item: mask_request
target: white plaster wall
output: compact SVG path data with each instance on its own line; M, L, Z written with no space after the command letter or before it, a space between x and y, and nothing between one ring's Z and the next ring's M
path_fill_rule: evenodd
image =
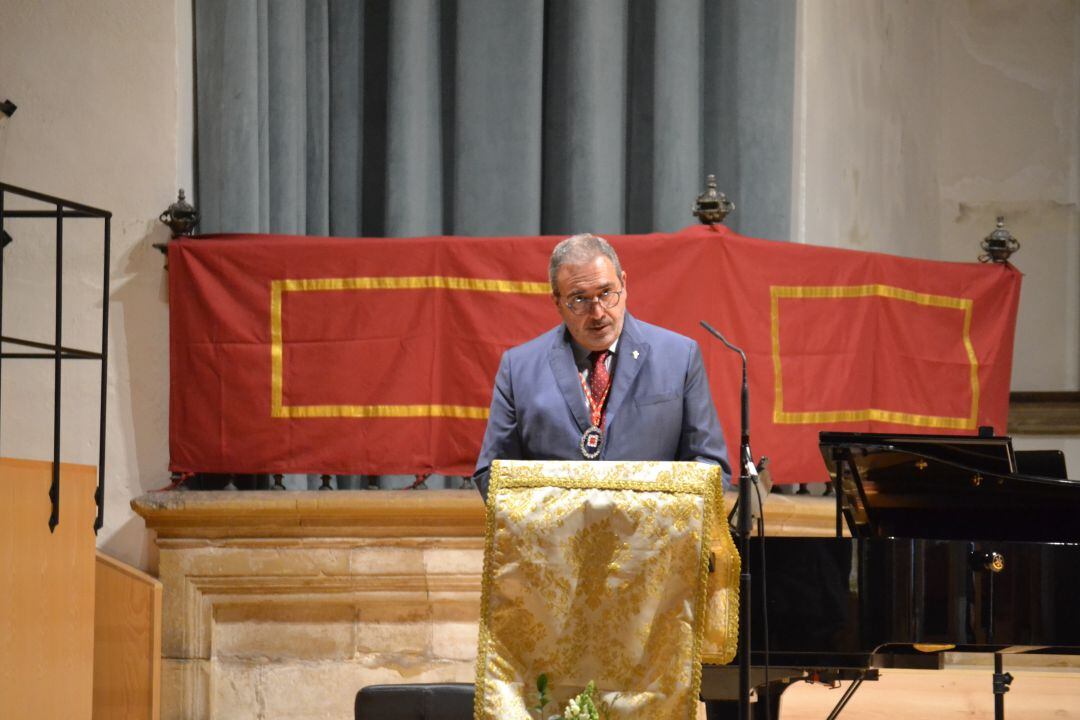
M941 86L940 233L942 259L970 259L973 240L986 236L1000 213L1022 246L1013 263L1025 273L1018 320L1012 385L1015 390L1080 389L1080 226L1077 213L1077 189L1080 82L1080 4L1067 0L1038 0L1034 2L950 2L943 4L939 31L942 62L937 78Z
M980 254L979 243L994 227L995 216L1002 213L1023 246L1014 263L1026 274L1022 291L1012 386L1014 390L1080 389L1080 226L1077 216L1080 125L1077 106L1080 91L1080 4L1072 0L1036 0L1020 3L1003 0L813 0L799 4L794 180L794 240L935 259L972 261Z
M797 24L798 46L796 78L794 217L793 239L799 242L924 257L935 257L938 189L935 169L940 135L937 128L938 88L930 81L938 64L938 49L934 31L939 12L936 2L899 3L894 0L817 0L799 3Z
M12 118L0 118L0 178L5 182L113 211L112 234L105 524L97 544L126 562L146 569L154 560L142 521L132 514L127 503L136 496L167 483L168 316L163 258L150 244L168 239L156 217L191 178L190 0L5 0L0 3L0 99L9 98L19 106ZM41 220L9 220L6 227L16 240L5 256L4 335L52 341L53 328L53 222ZM0 454L51 460L52 444L52 363L8 360L3 364ZM100 347L101 291L101 221L71 220L65 223L63 344L92 349ZM65 365L63 380L62 460L97 465L99 364L82 361Z

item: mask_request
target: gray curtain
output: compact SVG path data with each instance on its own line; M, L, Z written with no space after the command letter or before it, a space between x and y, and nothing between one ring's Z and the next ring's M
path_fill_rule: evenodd
M738 207L727 223L742 233L785 240L790 231L795 5L787 0L195 0L198 200L203 216L200 232L264 232L351 236L562 234L587 231L612 234L676 230L694 222L689 209L709 172Z

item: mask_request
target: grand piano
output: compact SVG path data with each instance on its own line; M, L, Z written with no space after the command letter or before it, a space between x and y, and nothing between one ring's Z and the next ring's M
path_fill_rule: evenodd
M1009 437L882 434L822 432L819 440L837 502L837 535L829 538L753 537L749 548L752 589L751 683L755 697L751 718L780 720L782 692L794 682L852 680L830 717L836 717L863 681L877 679L882 668L942 669L946 650L995 653L994 694L999 717L1011 677L1002 671L1002 653L1080 654L1080 618L1076 594L1080 581L1080 481L1066 479L1064 459L1060 451L1014 451ZM710 720L738 717L738 660L728 666L703 666L702 694ZM845 524L851 537L841 537Z

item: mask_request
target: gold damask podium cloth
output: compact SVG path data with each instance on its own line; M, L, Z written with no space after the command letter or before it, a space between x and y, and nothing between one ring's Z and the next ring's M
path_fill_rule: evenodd
M695 719L701 680L700 663L703 651L715 662L728 662L734 657L737 639L739 557L727 530L719 467L695 463L637 462L494 461L489 491L476 690L476 720L525 720L540 717L529 712L537 704L536 679L546 672L552 701L543 716L554 715L592 679L614 718L668 720Z

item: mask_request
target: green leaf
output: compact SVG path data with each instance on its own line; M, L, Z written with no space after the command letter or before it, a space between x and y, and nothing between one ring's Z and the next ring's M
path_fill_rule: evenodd
M541 695L545 694L548 683L548 678L545 672L538 676L536 685L538 691Z

